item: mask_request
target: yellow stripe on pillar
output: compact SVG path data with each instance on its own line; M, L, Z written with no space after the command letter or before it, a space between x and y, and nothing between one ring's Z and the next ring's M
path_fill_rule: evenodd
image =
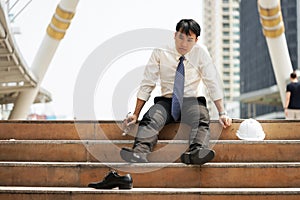
M263 8L263 7L259 5L258 8L260 16L260 21L263 28L263 33L265 37L274 38L279 37L280 35L284 33L285 29L284 25L281 11L280 0L278 0L278 4L276 7L272 8Z
M50 25L48 25L47 30L47 34L51 37L58 40L64 39L63 38L65 34L65 32L61 32L56 30Z
M55 15L52 17L51 22L47 28L47 34L51 37L57 40L59 40L63 39L64 35L65 35L66 31L69 27L72 19L74 17L75 13L66 11L64 10L58 5L55 12Z
M269 30L263 29L263 32L265 36L271 38L275 38L279 36L284 33L285 29L284 26L282 26L278 29L273 30Z
M274 16L280 12L281 10L280 1L278 5L278 6L274 8L269 9L261 8L263 7L259 6L259 11L260 15L267 17L271 17Z
M53 25L59 29L63 30L67 30L70 25L70 22L68 22L62 21L57 18L54 16L53 16L51 21L52 25Z
M56 9L56 14L63 19L70 20L74 17L75 13L71 12L65 11L59 7L59 4Z
M265 27L274 27L278 25L282 22L282 15L280 15L282 14L278 15L278 17L270 19L261 18L261 24Z

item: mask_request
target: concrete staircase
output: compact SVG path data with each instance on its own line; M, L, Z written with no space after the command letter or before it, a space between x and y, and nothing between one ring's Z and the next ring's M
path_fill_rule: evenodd
M170 199L210 199L218 200L231 199L245 200L252 199L265 199L272 200L279 199L296 200L300 199L300 121L275 120L271 121L265 120L260 121L266 134L266 139L262 141L242 141L237 139L235 134L242 120L234 120L233 125L227 129L222 129L217 121L212 121L211 126L212 137L211 144L217 154L213 161L202 166L185 165L179 162L179 156L187 147L187 138L189 127L178 124L170 124L161 131L158 144L150 158L151 163L141 164L131 164L123 162L119 155L120 148L126 146L132 146L134 131L131 135L123 136L120 127L120 122L110 121L0 121L0 199L12 199L16 200L43 199L82 200L89 199L118 199L133 200L142 198L151 200ZM115 169L120 175L130 173L133 178L133 190L98 190L87 187L88 183L102 180L110 169Z

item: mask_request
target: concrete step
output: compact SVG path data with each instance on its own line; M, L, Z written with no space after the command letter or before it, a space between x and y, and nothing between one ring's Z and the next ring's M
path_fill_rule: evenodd
M134 141L130 140L48 140L0 140L0 161L44 161L83 162L95 162L99 161L104 162L123 162L119 154L121 147L131 147ZM211 146L216 152L216 156L212 162L300 162L300 140L275 140L253 141L229 140L218 140L220 141L211 140ZM187 140L159 140L153 152L149 157L150 162L179 162L180 155L188 148Z
M121 121L64 121L23 121L0 121L0 139L21 139L36 140L34 139L43 140L57 140L100 139L111 139L113 140L130 139L134 136L135 132L128 136L122 137ZM291 140L300 140L300 125L299 121L293 120L259 120L266 134L266 140L280 140L284 139ZM237 139L235 134L243 120L238 119L234 119L231 127L224 129L220 126L219 122L215 120L211 120L211 139L232 140ZM160 133L160 139L173 139L177 133L177 139L186 139L189 128L185 125L181 125L177 123L166 126Z
M131 146L136 129L130 134L122 137L121 121L0 121L0 199L20 199L24 200L35 199L65 199L69 200L102 199L122 199L135 200L143 198L156 200L165 199L203 199L212 200L287 199L300 199L300 125L299 121L277 120L259 120L266 134L266 141L246 141L238 140L235 134L243 120L235 120L230 128L223 129L217 121L211 120L211 145L217 153L214 160L202 166L186 165L179 162L178 158L187 147L189 127L178 123L168 125L160 132L158 144L150 158L153 163L141 164L134 164L124 163L119 156L120 147ZM114 169L121 174L130 173L134 181L134 188L130 190L97 190L87 187L88 183L102 180L108 171Z
M49 187L85 187L91 182L102 180L110 169L116 169L120 174L129 173L132 175L134 182L134 187L139 188L206 188L278 188L300 188L300 162L289 163L285 162L281 163L208 163L202 166L188 165L180 163L154 163L140 164L118 163L97 163L75 162L0 162L0 185L7 186L26 186Z
M65 200L91 200L89 199L98 200L136 200L140 199L155 200L209 200L255 200L260 199L277 200L281 199L288 200L299 200L300 196L300 188L134 188L130 190L119 190L115 189L109 190L97 190L89 188L71 187L19 187L5 186L0 188L0 199L11 200L19 199L26 200L54 199Z

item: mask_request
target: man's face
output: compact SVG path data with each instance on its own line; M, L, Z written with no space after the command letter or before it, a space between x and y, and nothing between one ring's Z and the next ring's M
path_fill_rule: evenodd
M190 32L190 35L186 35L186 34L179 31L175 33L175 38L174 36L176 49L181 55L184 55L190 51L196 43L197 42L197 38L195 34L196 33Z

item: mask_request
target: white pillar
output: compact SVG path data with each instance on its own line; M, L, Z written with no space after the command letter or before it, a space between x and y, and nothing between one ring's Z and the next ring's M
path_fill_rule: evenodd
M285 35L284 30L285 32L281 11L280 0L258 0L258 8L259 12L264 35L265 35L273 67L277 83L280 93L282 104L284 107L285 99L286 82L289 78L290 74L293 70L289 54Z
M21 92L20 93L15 103L12 111L10 115L9 119L26 119L29 111L30 107L33 103L39 90L41 83L44 77L50 63L57 49L60 42L63 38L66 32L75 13L76 7L79 1L80 0L61 0L56 9L55 13L52 18L51 22L47 28L47 32L42 42L33 62L31 69L36 76L38 80L38 84L35 88Z

